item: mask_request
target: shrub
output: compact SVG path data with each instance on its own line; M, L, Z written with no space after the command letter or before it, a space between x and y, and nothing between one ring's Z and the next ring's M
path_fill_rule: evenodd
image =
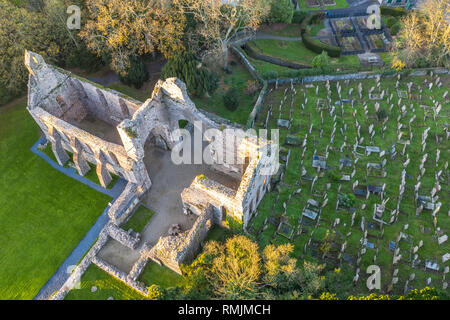
M143 84L149 77L147 67L140 57L135 57L130 59L130 67L125 75L119 74L119 80L124 83L128 85L132 85L137 89L141 88Z
M307 15L307 17L303 19L302 23L301 24L300 31L302 35L306 32L306 28L308 25L317 24L321 22L325 17L325 13L321 12L314 12L314 13Z
M74 67L80 68L86 71L93 72L97 71L101 67L103 63L102 59L97 56L89 51L83 43L79 47L75 47L69 51L69 54L66 60L66 66L70 68L76 68Z
M274 0L271 5L271 9L269 15L269 21L273 23L279 22L280 23L285 23L290 24L292 21L294 13L294 7L291 1L292 0Z
M326 51L322 51L322 53L313 58L312 62L312 66L315 68L319 68L323 69L329 66L329 62L330 63L328 55Z
M383 120L388 117L387 111L383 108L381 108L376 112L378 120Z
M355 203L355 197L353 194L349 193L347 194L340 194L338 197L340 205L347 208L352 208Z
M390 30L390 34L395 36L396 35L397 35L401 28L401 25L398 23L397 23L392 26L391 26L389 30Z
M300 31L302 36L302 40L305 46L312 51L320 54L324 51L326 51L330 57L339 57L341 54L341 48L336 46L329 45L319 42L321 41L316 41L311 38L308 33L308 26L312 24L317 24L321 22L325 17L325 13L321 12L314 12L306 17L301 24Z
M200 61L195 56L195 55L189 52L184 52L168 60L162 70L161 77L162 79L166 79L170 77L176 77L185 82L188 92L198 97L202 97L207 92L212 93L218 88L218 80L216 76L201 66Z
M278 72L273 70L268 70L270 71L265 71L263 74L263 78L267 80L270 79L274 79L278 78Z
M158 300L160 297L161 299L162 294L160 289L158 285L152 284L152 285L148 287L148 289L147 298L150 300Z
M7 103L13 99L13 95L0 83L0 106L1 106Z
M209 94L213 94L217 89L219 85L219 78L212 72L208 72L207 75L206 89Z
M330 180L335 181L339 181L342 177L341 173L340 175L336 170L332 170L328 171L328 176Z
M302 35L302 39L305 46L307 48L316 53L320 54L324 51L326 51L330 57L339 57L341 54L341 49L340 47L328 45L314 40L308 35L305 33L303 34Z
M240 95L238 89L235 87L231 87L223 96L223 102L225 107L230 110L233 111L237 109L239 105L240 101Z
M299 11L294 11L292 22L293 23L299 24L305 19L309 12L301 10Z
M391 16L391 17L388 18L386 22L386 26L390 28L391 27L395 24L396 24L398 20L397 19L397 18Z

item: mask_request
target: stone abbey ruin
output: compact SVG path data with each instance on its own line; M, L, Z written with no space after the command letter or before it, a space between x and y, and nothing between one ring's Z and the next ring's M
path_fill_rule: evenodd
M27 109L45 135L59 164L64 166L72 157L74 166L82 177L94 167L103 188L112 182L112 173L128 182L123 192L110 206L108 211L109 221L101 233L97 241L77 268L75 274L81 274L92 262L143 293L147 290L136 281L149 259L181 273L180 263L192 259L213 224L225 226L228 221L238 221L245 228L253 213L266 192L270 179L260 171L269 165L270 158L266 152L271 143L266 140L236 134L232 143L225 139L216 145L223 146L222 150L210 149L213 164L186 164L176 165L171 161L170 152L179 140L171 134L179 127L180 121L188 122L186 128L203 133L210 127L225 132L236 132L225 129L236 129L228 123L217 120L199 111L189 97L184 83L174 77L157 83L150 98L142 103L110 89L105 88L46 63L40 55L27 51L25 55L25 63L30 73ZM138 202L146 205L157 213L143 235L119 228L129 218ZM234 157L235 162L220 162L221 150L225 157L231 153ZM62 289L59 298L70 288L67 284Z

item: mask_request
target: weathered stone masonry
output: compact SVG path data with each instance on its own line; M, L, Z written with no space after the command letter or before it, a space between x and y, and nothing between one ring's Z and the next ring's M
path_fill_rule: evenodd
M118 277L124 281L129 278L131 282L135 281L149 258L178 272L180 264L193 258L213 223L223 225L228 215L240 221L245 228L267 189L270 179L260 172L270 161L265 150L270 147L270 142L246 135L236 134L233 125L218 123L197 109L189 97L184 83L174 77L163 81L159 80L150 98L143 103L78 77L66 71L47 64L40 55L27 51L25 55L25 63L30 73L27 109L49 141L58 163L64 165L70 158L69 151L79 175L84 175L94 166L100 182L105 188L111 181L111 172L129 181L122 194L109 209L110 224L119 225L126 221L130 204L134 207L139 199L152 185L144 160L146 142L152 138L159 147L171 150L178 141L171 133L179 127L179 120L186 120L204 132L211 127L224 132L223 139L219 145L220 150L212 148L211 155L214 161L211 167L239 181L239 186L235 191L208 178L199 176L181 194L184 210L196 214L198 218L191 229L174 236L162 236L154 247L142 246L140 258L129 275ZM132 236L108 226L108 234L128 246L135 248L140 240L139 236ZM222 162L217 159L221 153L225 155L231 154L236 157L237 163ZM107 269L104 263L94 256L89 260ZM234 139L232 144L224 138L231 134ZM205 134L205 140L213 139Z

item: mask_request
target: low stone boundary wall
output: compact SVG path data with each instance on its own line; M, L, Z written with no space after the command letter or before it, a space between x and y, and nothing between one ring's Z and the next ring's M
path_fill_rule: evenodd
M92 264L93 263L100 268L114 277L124 282L129 286L141 293L141 294L146 295L148 294L148 290L140 283L130 278L127 273L126 273L122 271L98 257L94 257L92 260Z
M194 257L213 224L213 207L209 206L208 208L204 209L201 214L197 219L191 229L175 236L168 236L160 237L157 243L148 253L148 257L157 263L165 266L182 275L180 264L190 260Z
M136 233L136 236L132 236L130 232L126 232L121 228L114 224L110 222L106 226L109 236L114 239L121 243L123 245L132 249L135 249L139 243L141 239L139 233Z
M261 108L264 101L265 96L267 92L268 82L266 81L264 81L263 87L253 108L251 113L250 114L247 124L247 128L253 128L255 119Z
M298 84L302 83L302 78L281 78L277 79L273 79L267 80L267 83L270 84L284 85L289 84Z
M115 201L108 211L108 214L112 222L118 225L124 222L133 211L134 207L139 203L139 201L136 194L137 186L135 183L128 182L125 188L119 197Z
M141 254L139 258L135 263L132 268L128 276L131 279L136 281L143 271L148 262L149 258L145 252L144 254L141 250Z

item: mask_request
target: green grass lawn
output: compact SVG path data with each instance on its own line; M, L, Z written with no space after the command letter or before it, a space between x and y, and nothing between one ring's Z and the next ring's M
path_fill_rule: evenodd
M134 230L136 232L141 232L148 223L153 215L155 213L151 210L142 205L140 205L137 210L133 213L132 217L130 218L122 228L126 231L130 229Z
M324 29L325 28L324 23L322 20L320 23L311 25L309 26L310 28L310 32L308 33L312 36L316 36L320 30Z
M25 108L26 104L22 103L16 106L0 108L0 169L2 173L0 181L0 287L0 299L32 299L55 272L102 213L110 198L76 181L54 169L41 158L29 150L39 137L38 127Z
M231 71L231 75L221 70L219 76L219 86L215 93L208 97L204 97L200 98L196 97L191 97L197 108L202 109L228 119L239 124L245 125L256 101L259 91L257 90L251 94L247 94L246 91L249 81L255 81L250 74L241 63L234 61L236 62L229 63L229 68ZM223 100L223 96L230 87L236 87L241 94L240 104L236 110L231 111L224 106Z
M317 54L305 47L302 41L283 41L267 39L253 40L247 44L254 50L259 53L273 57L282 59L286 61L308 65L311 65L314 58ZM338 58L330 58L330 64L342 70L358 68L359 66L359 60L357 56L342 56Z
M182 276L176 273L165 266L161 266L154 262L150 260L147 264L139 278L139 282L140 281L144 282L146 286L151 286L149 285L155 284L159 286L164 288L175 287L181 284L183 280Z
M265 25L263 26L258 30L264 33L277 36L288 37L296 38L301 37L300 30L300 24L276 24L276 26L270 25Z
M276 71L280 77L281 76L289 77L289 75L296 71L296 70L289 68L280 66L273 64L260 60L255 59L249 56L245 53L245 51L240 48L238 50L246 57L255 68L260 75L262 76L266 73L272 71Z
M348 8L349 6L346 0L334 0L336 4L331 6L328 6L324 7L328 10L329 9L333 9ZM320 7L309 7L306 2L306 0L298 0L300 10L311 11L316 10L320 10Z
M145 300L146 298L138 292L131 288L121 281L115 278L93 264L91 264L81 278L80 285L80 289L72 289L65 298L65 300L106 300L110 297L112 297L116 300ZM91 293L91 287L97 287L97 291Z
M377 54L379 54L379 55L382 59L386 66L390 66L393 58L392 54L389 52L382 52Z

